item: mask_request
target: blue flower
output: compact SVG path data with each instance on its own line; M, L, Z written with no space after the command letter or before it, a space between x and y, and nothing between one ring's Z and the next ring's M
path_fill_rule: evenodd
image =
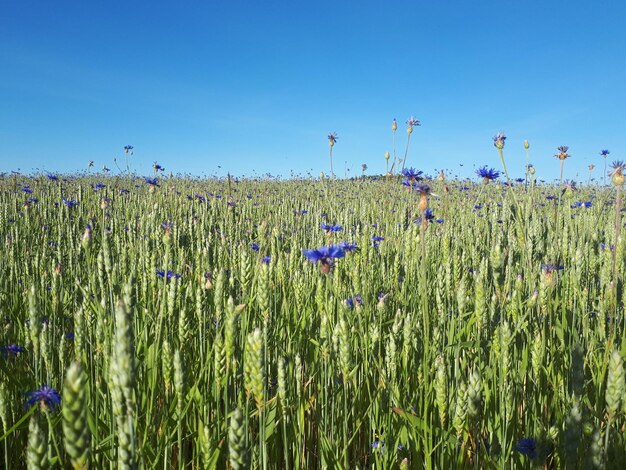
M605 157L607 157L610 153L610 151L605 149L606 150L602 150L601 149L600 156Z
M415 191L420 193L422 195L429 195L431 191L431 187L430 186L426 184L414 183L412 187Z
M57 181L58 180L58 176L51 173L48 173L47 176L48 179L53 181Z
M94 185L94 189L97 190L101 189L106 188L106 185L101 183L98 183Z
M374 242L378 242L386 240L385 239L384 237L378 236L374 236L370 239Z
M340 225L331 225L323 223L321 226L322 229L330 233L331 232L335 233L343 230L343 227Z
M22 187L22 191L28 194L32 194L33 191L32 190L29 185L25 185Z
M314 263L320 262L320 271L325 274L328 274L333 266L333 259L342 258L345 256L345 251L337 245L333 245L331 246L326 246L316 249L304 250L303 255L307 257L308 260Z
M402 170L402 175L410 179L411 181L418 180L422 179L421 176L424 172L415 169L411 167L412 168L406 168Z
M490 169L485 166L476 170L476 174L480 177L485 181L491 181L496 179L500 176L500 172L495 170L496 169Z
M154 177L156 178L145 177L144 179L147 184L151 186L158 186L158 178Z
M10 355L17 356L18 354L26 352L25 348L19 345L15 344L11 344L4 346L0 347L0 351L2 351L4 356L8 356Z
M252 243L251 245L251 249L256 252L258 252L260 248L258 244L256 243Z
M345 256L345 252L340 246L336 245L326 246L316 249L303 250L303 255L310 261L314 263L320 262L325 263L324 262L328 263L333 259L339 258L343 258Z
M39 402L42 405L44 405L52 410L54 410L56 406L60 404L61 398L59 394L56 390L52 388L47 385L44 385L38 390L24 394L28 397L24 405L29 407Z
M270 264L271 260L271 256L264 256L261 261L262 263L266 264Z
M497 133L493 138L495 148L496 147L501 150L504 146L506 138L505 134L502 132Z
M532 459L535 459L537 456L537 443L535 439L531 438L522 438L518 443L515 448L515 450L527 456Z
M126 154L131 153L132 155L134 147L131 145L127 145L123 147Z
M356 244L347 242L348 241L344 241L339 244L340 248L347 252L351 252L357 250L358 250L358 246Z
M159 277L164 278L166 277L168 279L175 278L177 279L181 277L181 274L176 273L170 270L167 271L167 273L163 270L157 270L156 273Z
M63 202L68 208L73 208L77 206L78 206L79 203L78 202L74 200L62 198Z

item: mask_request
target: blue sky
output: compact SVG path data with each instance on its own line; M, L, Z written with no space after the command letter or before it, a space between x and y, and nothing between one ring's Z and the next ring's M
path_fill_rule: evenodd
M478 165L501 166L490 138L502 129L508 136L505 152L511 174L522 175L525 160L522 142L528 138L537 175L548 180L558 176L559 161L553 157L557 146L569 145L572 158L565 162L565 176L586 182L589 163L597 164L594 175L600 179L604 160L597 154L604 148L612 150L608 160L626 159L626 30L626 3L621 1L341 2L264 2L58 1L4 0L0 17L0 170L71 172L86 169L88 160L115 170L114 157L123 162L123 145L134 145L131 167L140 174L149 174L154 160L175 173L255 175L329 172L327 133L335 130L340 137L334 149L335 172L340 176L359 174L362 162L368 164L370 174L385 172L384 152L392 150L391 120L398 118L397 152L402 155L406 139L405 122L412 114L423 123L413 132L407 163L432 174L435 168L449 168L452 175L468 176Z

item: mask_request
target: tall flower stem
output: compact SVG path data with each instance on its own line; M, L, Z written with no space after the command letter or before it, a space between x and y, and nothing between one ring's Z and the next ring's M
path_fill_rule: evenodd
M403 160L402 165L402 167L400 171L403 171L405 167L406 160L407 158L410 141L411 133L408 133L407 142L407 143Z
M332 145L330 148L330 162L331 178L335 179L334 178L333 164L332 155Z

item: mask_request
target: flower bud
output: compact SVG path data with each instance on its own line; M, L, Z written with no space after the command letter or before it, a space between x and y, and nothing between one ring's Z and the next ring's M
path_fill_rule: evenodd
M528 140L524 140L523 144L525 149L528 150L529 148L529 144Z

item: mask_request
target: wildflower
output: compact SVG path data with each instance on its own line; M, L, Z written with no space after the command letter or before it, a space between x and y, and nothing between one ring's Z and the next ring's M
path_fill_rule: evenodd
M333 225L325 224L325 223L321 225L321 228L327 232L328 233L335 233L343 230L343 227L340 225Z
M422 179L421 176L423 173L422 171L416 170L413 168L404 168L402 171L402 175L408 178L411 182Z
M397 128L397 121L395 117L392 122L392 131L395 132L396 132Z
M606 158L610 153L610 151L605 149L606 150L601 150L600 155L601 156Z
M158 178L154 177L155 178L145 177L144 180L147 184L151 186L151 187L158 186Z
M78 206L79 203L76 201L75 200L62 198L63 203L70 209L75 207Z
M612 170L608 174L612 179L615 186L623 186L625 179L625 177L623 173L626 168L626 166L623 161L614 161L611 166Z
M345 255L345 251L337 245L333 245L331 246L326 246L316 249L303 250L303 255L310 261L314 263L320 262L320 272L327 274L333 265L333 259L343 258Z
M94 189L95 191L106 188L106 185L101 183L98 183L94 185Z
M48 179L52 181L56 181L58 180L58 176L51 173L48 173L47 176Z
M563 184L562 194L568 193L566 194L571 195L576 189L576 185L575 181L571 180L564 180Z
M358 250L358 246L356 244L347 242L348 241L344 241L339 244L339 247L346 252L351 252L357 250Z
M328 136L329 146L332 148L336 142L338 138L337 133L335 132L331 132Z
M19 345L15 344L11 344L4 346L0 347L0 352L1 350L4 356L8 356L10 355L17 356L18 354L26 352L25 348Z
M476 170L476 174L483 179L483 183L487 183L490 181L496 180L500 175L500 172L494 169L490 168L488 170L487 165L483 167Z
M518 443L515 448L515 450L527 456L532 459L535 459L537 456L537 442L532 438L522 438Z
M24 185L22 188L23 193L32 194L33 190L31 189L29 185Z
M271 261L271 256L264 256L261 260L261 261L263 264L267 264L269 265Z
M431 192L431 188L429 185L425 184L415 183L412 187L415 191L420 193L420 195L428 196Z
M94 166L94 162L93 160L89 160L88 163L88 168L92 168Z
M502 150L504 146L506 138L505 134L501 131L493 137L494 142L494 146L500 150Z
M132 145L127 145L125 146L124 147L124 151L127 155L128 154L130 153L132 156L134 148Z
M419 126L421 125L420 121L415 118L412 115L411 118L406 121L407 127L407 133L410 134L412 133L414 125L415 126Z
M163 167L155 161L153 164L153 168L155 172L162 171L163 171L166 169Z
M374 242L378 242L386 240L385 239L384 237L380 236L374 236L370 239Z
M571 155L567 153L570 147L566 146L561 146L556 149L560 152L557 154L555 154L555 157L562 161L570 157Z
M103 168L103 172L105 172L105 173L110 171L110 169L104 165Z
M39 402L41 405L54 410L56 406L60 404L61 398L59 394L56 390L52 388L47 385L44 385L38 390L24 394L28 397L25 403L25 405L30 407Z
M260 248L260 246L256 243L251 243L251 245L250 246L253 251L258 252Z
M169 279L173 278L178 279L181 277L181 274L176 273L170 270L169 269L166 273L164 270L156 270L156 274L160 277Z

